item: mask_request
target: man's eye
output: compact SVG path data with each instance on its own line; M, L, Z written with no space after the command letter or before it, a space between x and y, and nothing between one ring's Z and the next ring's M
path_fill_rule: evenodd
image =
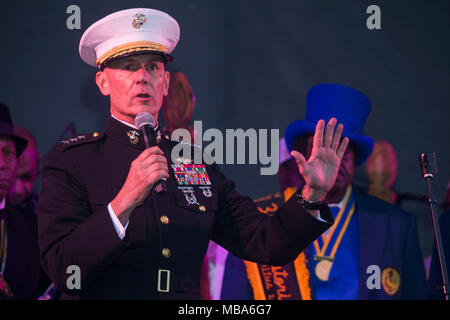
M3 152L4 156L10 157L15 156L15 152L14 152L11 150L4 150Z
M153 71L160 69L159 68L157 64L150 64L149 69Z
M124 70L129 71L136 71L137 69L135 65L131 64L128 64L124 66Z
M19 177L20 180L24 182L28 182L32 181L32 176L28 174L24 175L21 175L23 176Z

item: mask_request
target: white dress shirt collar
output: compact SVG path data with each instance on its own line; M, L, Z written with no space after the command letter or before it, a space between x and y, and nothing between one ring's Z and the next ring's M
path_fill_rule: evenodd
M111 117L120 122L136 130L138 130L138 128L134 125L122 120L120 120L117 118L112 114L111 113ZM155 132L158 128L158 123L156 123L154 128Z

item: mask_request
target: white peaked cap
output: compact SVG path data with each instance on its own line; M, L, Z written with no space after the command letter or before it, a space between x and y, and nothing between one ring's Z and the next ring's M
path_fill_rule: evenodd
M149 52L153 52L162 54L167 57L168 62L172 60L171 52L175 49L180 37L180 29L176 20L164 12L152 9L144 8L135 8L119 11L111 14L92 24L84 33L79 44L79 52L83 61L93 66L101 66L103 63L119 57Z

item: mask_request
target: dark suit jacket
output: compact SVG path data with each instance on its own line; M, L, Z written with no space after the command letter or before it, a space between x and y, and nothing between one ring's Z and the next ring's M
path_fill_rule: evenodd
M419 243L416 218L411 214L403 211L397 207L367 194L360 189L354 187L356 208L359 217L360 235L360 268L359 299L425 299L426 281L424 265ZM382 290L368 290L366 282L369 275L365 272L370 265L379 265L382 270L387 267L392 267L400 273L401 281L400 289L393 297L389 296Z
M353 187L355 199L355 206L359 220L360 242L360 264L358 298L363 300L370 299L425 299L426 284L424 266L419 244L416 220L413 215L405 212L395 206L367 194L359 188ZM371 265L377 265L382 270L390 266L399 272L401 279L400 290L393 296L387 295L382 288L369 290L366 283L369 276L366 268ZM236 292L233 288L234 284L231 279L242 282L249 280L237 273L246 272L242 261L231 255L227 261L223 287L224 299L238 299L253 298L253 293L245 295L241 292ZM241 290L252 287L248 284L236 284Z
M15 299L36 299L43 294L46 288L50 285L49 281L40 264L37 231L37 222L35 214L20 210L16 207L7 203L6 208L8 212L6 221L7 225L7 256L4 274L5 279L14 295Z
M167 181L167 192L161 195L153 192L131 215L125 237L122 241L118 236L108 213L107 206L118 193L126 179L131 163L145 148L142 136L137 143L131 128L111 118L104 134L84 135L66 140L51 151L45 159L42 174L42 189L38 205L39 239L41 247L41 260L44 268L59 290L64 292L62 298L93 299L200 299L200 269L210 238L238 256L263 263L286 264L333 223L333 217L329 209L325 215L328 222L320 222L301 208L294 197L284 205L274 217L265 217L260 214L251 200L235 191L234 184L221 173L216 165L205 166L211 182L211 196L202 192L201 186L192 186L197 203L189 204L177 183L171 166L171 151L178 144L163 137L159 146L165 153L169 166L170 177ZM81 272L81 289L69 289L66 283L71 273L67 273L67 268L72 265L80 266ZM170 292L157 292L159 270L170 270ZM170 250L170 257L166 257L161 253L165 247ZM160 218L167 215L169 223L161 223Z

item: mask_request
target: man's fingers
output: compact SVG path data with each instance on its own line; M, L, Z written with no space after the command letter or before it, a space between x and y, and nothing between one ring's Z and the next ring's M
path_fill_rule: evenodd
M323 144L323 133L325 124L324 120L319 120L316 126L315 133L313 139L313 149L317 148L321 148Z
M167 163L163 162L153 162L149 167L145 169L145 173L148 175L149 175L153 172L161 170L164 170L167 174L168 172L168 168Z
M158 181L163 178L167 179L169 176L168 170L167 166L164 165L159 163L155 163L146 170L147 181L152 184Z
M343 130L343 126L342 124L338 124L335 131L331 145L331 149L335 151L336 151L339 145L340 140Z
M334 130L335 127L337 122L336 118L331 118L328 123L326 129L325 134L323 140L323 147L327 148L331 147Z
M160 180L167 179L169 178L167 171L161 170L156 170L158 171L154 171L149 177L149 180L148 180L152 185Z
M345 137L341 142L336 152L337 154L338 159L341 160L347 148L349 141L348 137Z
M291 156L295 159L297 164L299 168L301 173L303 172L307 165L307 163L303 155L297 151L292 151L291 154Z
M152 155L164 155L163 151L157 146L155 146L144 150L136 159L136 160L140 161L144 161L144 160Z
M141 169L146 169L148 168L155 163L160 163L165 165L166 167L167 165L167 159L164 157L166 156L151 154L153 155L151 155L143 160L139 163Z

